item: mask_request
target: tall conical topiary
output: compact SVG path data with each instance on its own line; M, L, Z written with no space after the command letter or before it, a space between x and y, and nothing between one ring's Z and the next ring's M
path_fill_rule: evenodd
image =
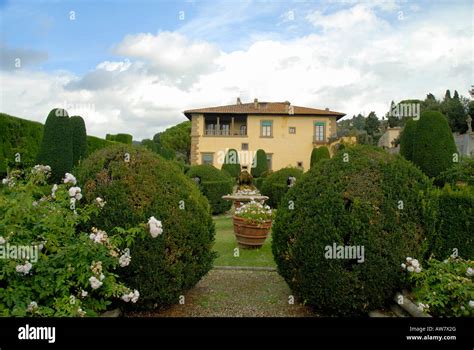
M70 119L70 125L72 136L73 158L73 166L77 165L80 160L87 158L87 138L86 127L83 118L79 116L72 116Z
M323 159L328 159L330 158L330 154L328 148L325 146L320 146L322 147L315 148L312 150L310 163L310 167L312 167L318 162Z
M229 149L226 155L225 156L224 163L221 170L223 170L230 174L233 178L238 178L240 174L240 163L238 153L235 149Z
M73 155L72 138L70 124L70 119L67 112L63 109L54 109L50 111L44 126L42 143L37 158L37 163L51 166L52 170L52 174L51 181L58 182L64 177L65 173L70 172L73 166Z
M254 160L254 164L252 164L251 173L251 175L255 178L261 177L263 173L268 171L268 167L267 158L266 152L262 149L257 150Z
M408 160L413 161L413 152L414 142L416 135L416 121L412 119L409 119L406 124L400 136L400 153L404 158Z
M435 177L453 165L457 152L455 142L446 118L442 113L435 111L424 111L416 125L416 136L414 140L413 155L413 162L421 168L424 173L430 177Z

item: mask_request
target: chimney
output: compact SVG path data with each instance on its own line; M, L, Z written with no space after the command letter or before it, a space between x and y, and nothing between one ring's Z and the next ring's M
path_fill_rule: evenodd
M242 104L241 101L240 97L237 97L236 105L237 103L237 105L241 105Z
M289 101L285 101L283 104L285 105L285 112L288 113L289 113L290 102Z
M325 108L326 111L329 111L329 108Z
M258 109L258 100L256 97L254 100L254 109Z

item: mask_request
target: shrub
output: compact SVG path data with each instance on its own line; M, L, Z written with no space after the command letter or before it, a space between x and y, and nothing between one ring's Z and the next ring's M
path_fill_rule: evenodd
M106 134L106 140L111 141L113 141L126 144L132 144L133 140L133 139L132 135L126 134L118 134L114 135L110 134Z
M442 188L445 184L449 184L452 187L466 185L474 187L474 159L464 158L459 163L455 163L453 166L442 172L436 177L435 184Z
M116 143L112 141L110 141L96 137L92 136L87 136L87 154L90 154L89 155L93 153L97 150L115 145Z
M432 233L433 210L429 205L427 192L432 184L425 175L408 161L371 146L354 146L336 154L332 159L320 163L308 171L284 197L283 201L293 201L293 207L282 206L278 209L273 228L273 253L279 271L296 295L300 296L304 301L326 315L357 315L380 307L393 298L394 292L402 287L404 280L400 265L407 256L422 256L426 249L426 236ZM339 250L349 246L364 248L363 261L354 255L351 259L333 259L329 254L335 246ZM344 152L350 157L348 162L344 162Z
M325 146L320 146L322 147L314 148L313 149L311 155L310 167L313 167L315 164L323 159L330 159L330 154L328 148Z
M52 169L51 181L58 182L64 177L65 173L70 172L73 166L73 154L72 137L69 117L66 111L62 109L53 109L49 114L45 123L41 147L37 156L37 163L50 165Z
M416 130L416 136L413 147L413 162L421 168L424 173L430 177L435 177L453 165L453 155L458 152L450 129L447 121L442 113L434 111L427 111L422 113L420 119L417 123Z
M192 167L187 171L186 175L191 178L199 177L200 181L199 186L201 191L208 200L210 204L213 214L219 214L228 211L230 208L232 203L221 198L223 196L232 193L233 187L232 179L228 173L220 170L211 165L197 165Z
M175 303L183 292L191 288L211 269L214 257L212 246L214 238L214 228L207 201L192 181L183 174L176 166L142 147L120 144L97 151L90 156L78 167L77 176L86 191L85 199L89 202L98 197L103 197L107 204L98 216L91 218L90 225L107 229L116 226L127 228L148 219L153 216L162 222L163 232L157 239L146 238L137 241L131 249L133 259L129 267L121 271L121 275L129 286L140 290L141 299L137 305L142 308L150 308Z
M222 166L222 170L227 172L228 173L235 179L237 179L240 173L240 163L238 153L235 149L229 149L226 154L224 161L224 163Z
M73 165L77 165L80 160L86 158L87 154L87 140L86 127L83 119L79 116L72 116L70 119L70 124L72 137L73 157Z
M0 176L4 176L6 173L6 164L16 163L15 154L19 153L21 163L31 165L35 160L40 146L43 133L43 125L39 123L18 118L0 112Z
M404 158L408 160L413 161L414 142L416 135L416 121L410 118L406 123L402 132L400 136L400 153Z
M434 192L434 200L438 204L436 231L431 240L431 253L438 259L444 259L455 253L464 258L474 260L474 238L473 234L474 220L474 192L467 188L459 188L453 191L448 185L445 188Z
M74 191L76 208L71 210L70 190L74 189L71 184L61 184L54 190L47 186L47 196L43 195L48 167L36 166L27 172L26 182L17 178L9 180L15 185L7 187L0 198L0 245L3 252L12 252L0 260L0 315L5 316L39 316L43 317L86 316L94 316L105 310L112 301L130 293L135 297L139 295L128 288L117 278L114 270L121 264L125 264L122 257L127 254L124 250L138 237L146 235L145 229L137 227L113 233L81 231L80 228L87 218L100 210L100 205L82 205L78 193ZM12 254L14 246L26 254L22 256ZM96 233L100 235L101 241L94 240Z
M257 163L251 169L251 175L255 178L253 179L258 178L262 176L262 174L268 171L267 155L263 149L259 149L256 153L254 161Z
M303 174L302 170L295 168L283 168L270 174L264 179L261 189L262 194L269 197L267 204L274 208L278 208L278 206L285 193L287 192L289 188L287 183L288 177L295 177L297 180L301 178Z
M420 273L412 273L408 278L414 283L413 294L417 303L421 303L425 305L428 313L435 317L474 317L474 311L473 299L474 293L474 261L451 257L447 260L441 261L434 259L430 259L422 269Z

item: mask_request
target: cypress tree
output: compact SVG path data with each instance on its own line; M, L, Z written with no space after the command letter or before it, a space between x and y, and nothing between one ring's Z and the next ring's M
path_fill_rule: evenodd
M37 163L51 166L52 170L52 175L51 180L58 183L64 176L66 172L70 172L73 166L73 155L72 138L70 124L70 119L67 113L64 109L54 109L50 111L44 126L42 143L37 158Z
M256 161L255 167L251 167L251 175L256 178L260 177L264 172L268 171L267 155L263 149L259 149L256 153L254 160L255 161Z
M237 178L239 177L240 173L240 163L238 154L236 150L234 149L230 149L226 152L228 153L225 155L224 163L221 170L223 170L229 173L232 177Z
M87 136L85 123L82 117L78 116L72 116L70 119L70 124L72 136L73 156L73 166L77 165L80 160L87 158Z
M314 148L313 149L311 155L310 165L311 169L315 164L323 159L328 159L330 158L330 154L328 148L325 146L320 146L322 147Z
M408 160L413 161L413 152L414 142L416 131L416 121L412 119L409 119L406 124L400 136L400 153L404 158Z

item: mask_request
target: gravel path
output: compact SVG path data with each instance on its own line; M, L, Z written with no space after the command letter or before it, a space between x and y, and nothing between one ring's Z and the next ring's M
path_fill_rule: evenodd
M214 269L207 274L196 286L185 295L185 301L183 305L177 304L166 310L158 312L142 312L132 313L127 316L144 317L318 317L313 312L296 301L293 305L288 302L291 292L285 281L274 271L225 270L219 269Z

